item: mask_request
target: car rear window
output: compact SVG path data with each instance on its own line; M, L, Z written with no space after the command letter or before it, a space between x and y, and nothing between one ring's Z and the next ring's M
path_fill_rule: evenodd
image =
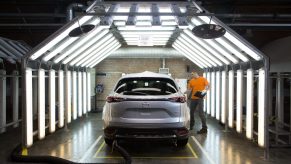
M117 93L127 95L167 95L172 94L177 92L178 90L173 80L165 78L124 78L126 79L121 79L118 83L114 91Z

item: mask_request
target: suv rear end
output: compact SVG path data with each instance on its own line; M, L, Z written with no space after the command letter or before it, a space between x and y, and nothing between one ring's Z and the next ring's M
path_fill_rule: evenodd
M178 146L185 146L188 140L189 132L187 126L189 122L189 110L186 104L186 100L183 94L179 90L174 80L170 76L147 72L144 73L128 75L120 79L115 87L113 92L107 97L107 101L104 107L103 115L104 125L104 137L107 144L111 144L116 139L141 140L147 139L164 140L172 140L176 141Z

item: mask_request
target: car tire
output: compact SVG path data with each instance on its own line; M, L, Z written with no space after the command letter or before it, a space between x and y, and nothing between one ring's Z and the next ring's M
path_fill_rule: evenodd
M108 146L112 146L113 142L113 140L111 139L104 138L105 142Z
M188 142L188 138L186 139L177 140L177 147L185 147L186 146Z

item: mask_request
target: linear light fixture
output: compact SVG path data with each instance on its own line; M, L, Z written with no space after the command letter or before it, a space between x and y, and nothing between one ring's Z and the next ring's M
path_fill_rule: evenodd
M78 116L81 117L82 115L82 95L83 97L82 92L82 72L78 72Z
M99 60L94 63L88 66L88 67L92 68L96 65L103 60L113 52L117 50L117 49L121 47L121 44L118 44L117 47L114 48L107 53L106 51L106 54L108 55L105 55L99 59L97 59Z
M111 43L111 45L104 48L104 50L100 51L92 61L84 63L83 66L86 66L91 67L92 65L94 66L101 61L106 57L110 55L110 54L116 50L121 46L119 42L117 40L115 43L114 41L112 45Z
M226 104L227 98L226 91L227 93L226 77L226 71L222 71L221 78L221 121L222 123L226 123L226 114L227 108Z
M66 38L61 42L57 43L56 49L55 47L52 51L45 55L46 56L42 59L45 61L48 61L49 60L55 56L59 53L64 49L70 45L71 44L79 38L77 37L69 37L69 36Z
M233 62L233 63L237 64L239 62L235 57L234 58L230 52L227 51L229 50L227 50L214 40L208 39L206 40L205 41L212 46L218 51L222 54L227 58Z
M72 76L72 91L73 89L72 94L72 106L73 116L73 120L76 120L77 118L77 112L78 108L77 103L78 102L77 97L78 99L77 92L77 75L76 71L73 71Z
M228 42L225 38L216 38L218 39L214 39L228 50L231 52L243 61L246 62L250 60L243 54L238 50L235 48L229 43Z
M43 69L39 69L38 72L38 139L42 140L45 136L45 70Z
M248 139L252 139L253 137L253 116L254 94L254 70L252 69L248 69L247 72L247 94L246 99L247 97L246 117L246 136Z
M105 46L104 44L105 47L100 48L95 51L94 52L90 54L90 58L86 58L86 59L81 61L78 63L77 64L83 67L87 65L91 65L89 64L92 63L102 55L100 54L102 54L108 50L113 48L115 44L118 44L119 43L116 39L112 38L113 39L109 42L106 42Z
M155 33L143 34L136 33L128 34L122 34L123 38L140 38L140 36L144 36L144 35L148 36L152 36L154 38L170 38L171 36L171 34L160 34L160 32Z
M91 39L94 37L94 41L95 39L97 40L107 33L108 33L108 29L107 31L106 29L101 32L100 32L103 28L99 26L93 31L88 35L84 36L78 40L79 41L73 43L69 48L64 51L62 51L62 53L54 59L54 63L57 63L64 59L66 57L74 52L80 48L81 46L86 44Z
M90 49L95 46L93 45L97 43L95 42L101 42L97 40L101 39L104 36L106 32L105 32L103 33L101 34L103 35L99 35L93 39L89 41L84 45L75 51L66 58L64 59L62 63L65 64L66 64L76 57L82 53L87 52L85 51L89 51L88 49L92 50ZM111 36L113 35L111 34L107 34Z
M204 106L203 107L203 111L206 112L207 108L206 102L207 102L205 98L204 98L203 102ZM203 76L206 80L207 79L207 75L206 72L203 72Z
M211 88L207 90L207 98L206 96L207 102L207 112L206 110L207 114L211 114L211 91L209 91L213 88ZM207 81L211 83L209 85L211 86L212 85L211 78L211 73L209 72L207 72Z
M208 57L211 61L215 63L214 65L217 66L217 65L221 66L223 65L222 62L217 59L211 54L206 50L199 45L199 43L198 43L195 41L194 41L188 37L184 34L179 35L183 38L189 43L202 53L204 55Z
M86 94L87 90L87 86L85 85L87 85L86 72L82 72L83 84L82 82L83 90L83 95L82 93L83 97L83 114L86 114L87 112L87 103L86 105L87 101L87 92Z
M235 71L231 70L228 72L229 76L228 74L229 79L228 84L229 87L228 92L229 90L228 97L229 98L228 100L229 104L228 102L228 123L229 127L233 128L233 123L234 119L233 117L234 104L233 100L234 102L234 72Z
M259 75L258 90L259 91L258 96L258 142L259 146L264 147L265 147L265 128L266 128L265 121L265 93L266 95L265 88L265 71L264 69L260 69L259 71Z
M215 117L215 111L216 113L215 109L215 105L216 101L215 97L216 85L215 72L211 72L211 92L210 90L211 96L211 116L214 117Z
M201 68L205 68L200 64L198 63L200 62L198 62L194 59L193 58L188 56L189 55L185 53L187 52L185 52L179 48L175 45L172 45L173 49L174 48L179 52L189 59L191 61Z
M66 119L67 123L70 123L71 121L71 110L72 112L71 105L71 87L72 89L71 82L72 82L71 75L71 71L67 70L66 73L66 84L65 89L66 87L65 95L65 99L66 115Z
M220 83L221 81L220 76L221 74L218 70L216 73L216 97L215 95L216 109L215 107L216 111L216 119L219 120L220 120L221 108L220 109L221 105L220 103L222 98L220 94L221 94L221 83Z
M226 38L232 43L242 50L244 51L250 56L254 59L258 61L259 60L261 60L260 54L259 56L255 51L250 49L247 45L235 37L233 33L232 35L230 31L226 31L225 35L223 36ZM204 21L204 22L209 23L210 19L206 16L200 16L198 17ZM211 23L215 24L219 24L213 19L210 21L212 21Z
M74 22L67 28L57 36L50 41L45 45L32 54L30 58L31 60L35 60L36 59L42 55L48 50L54 46L54 45L58 43L63 39L68 36L69 33L74 29L78 27L79 27L79 23L81 25L83 24L93 17L94 16L82 16L79 20Z
M176 41L172 46L177 48L174 48L180 51L178 52L182 52L184 55L185 56L190 59L190 60L201 68L204 68L209 67L203 63L198 59L200 58L197 58L191 54L191 53L186 50Z
M49 69L49 132L51 133L55 132L55 119L56 121L55 114L56 116L55 111L56 111L55 106L56 97L55 92L56 88L54 87L56 87L55 82L56 77L55 76L55 70L51 69L50 71Z
M71 62L70 65L74 65L74 63L77 67L78 66L82 64L88 60L91 60L92 62L92 59L98 52L103 50L105 47L109 47L107 46L113 43L111 42L117 42L117 41L111 34L109 38L110 39L104 38L105 42L102 40L103 41L99 44L97 43L95 47L94 45L94 50L92 47L92 50L86 51L87 52L83 54L78 57Z
M89 70L87 73L87 104L88 108L87 106L87 111L91 112L89 111L91 111L91 75Z
M215 63L206 56L205 54L198 50L196 45L194 44L196 43L192 43L188 44L190 43L184 39L180 37L175 41L180 42L182 46L190 52L195 52L197 58L198 58L206 64L207 64L208 67L215 67L218 65Z
M32 95L33 92L32 87L32 69L30 68L26 68L25 72L26 76L25 75L26 93L25 91L26 97L26 104L25 109L26 107L26 113L24 113L26 118L25 117L26 130L25 128L26 133L25 144L28 148L29 147L33 144L33 111L32 102L33 104Z
M228 59L227 59L215 49L210 45L203 40L197 37L192 34L189 29L185 30L184 29L184 33L188 35L191 38L197 42L195 43L197 43L201 46L205 48L207 50L213 55L215 56L225 64L229 65L230 63Z
M207 66L205 67L213 67L209 62L202 58L201 57L201 56L196 53L198 51L195 51L191 50L182 43L180 39L177 39L175 43L180 47L184 49L191 55L196 58L197 58L197 60L205 65Z
M58 122L58 127L60 128L64 126L64 72L61 70L59 70L58 73L58 93L59 105L58 112L59 110L58 117L59 115Z
M242 101L243 91L242 93L243 85L243 71L241 70L237 70L237 77L236 94L237 94L236 97L236 131L240 133L242 132L242 111L243 113L242 108Z
M119 31L140 31L144 30L147 31L145 30L156 31L173 31L177 28L174 26L152 26L148 27L144 26L146 27L129 26L124 26L120 27L117 27Z

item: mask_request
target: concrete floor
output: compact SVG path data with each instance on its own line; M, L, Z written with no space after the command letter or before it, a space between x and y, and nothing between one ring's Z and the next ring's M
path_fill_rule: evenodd
M271 149L269 161L263 160L264 151L255 144L233 131L225 132L222 126L212 119L208 119L209 130L207 135L199 135L194 132L200 129L198 124L191 133L191 137L187 146L181 149L174 147L172 143L155 143L151 142L133 143L121 143L128 152L132 155L133 163L164 163L168 164L191 163L212 164L216 163L227 164L252 164L289 163L291 159L291 153L290 149ZM101 113L92 113L87 117L81 118L69 125L68 130L62 129L51 135L46 136L45 140L36 141L32 147L28 150L29 155L49 155L64 158L75 162L86 163L119 163L124 161L116 151L112 152L111 148L106 145L102 137L102 130ZM7 163L11 162L8 157L13 148L20 142L20 136L16 129L7 133L0 135L0 160ZM200 123L200 120L195 121Z

